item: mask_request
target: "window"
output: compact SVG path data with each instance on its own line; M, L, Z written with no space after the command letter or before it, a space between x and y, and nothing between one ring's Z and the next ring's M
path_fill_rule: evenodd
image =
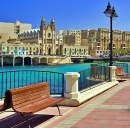
M22 51L25 51L25 48L23 46Z
M5 47L3 47L3 50L5 50Z
M15 51L17 51L17 47L15 47Z
M9 47L7 47L7 51L9 51Z
M21 50L21 47L19 47L19 50Z
M28 50L28 47L26 47L26 50Z
M13 47L11 47L11 50L13 50Z
M1 46L0 49L1 51Z
M32 49L35 50L35 48Z
M1 35L0 38L1 40Z

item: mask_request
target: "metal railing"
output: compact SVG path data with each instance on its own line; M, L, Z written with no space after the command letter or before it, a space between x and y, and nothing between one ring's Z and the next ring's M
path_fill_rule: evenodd
M0 72L0 99L4 98L5 94L5 91L11 89L17 88L30 85L39 83L44 82L48 82L49 84L50 90L50 94L59 94L63 96L64 94L64 74L62 73L46 71L29 70L20 70L18 71L10 71Z
M109 80L109 67L103 66L94 66L96 67L91 67L91 68L83 70L78 73L80 74L79 81L79 91L89 88L96 86L94 85L98 85L98 87L101 83L105 82L108 82Z
M113 63L114 66L119 67L123 66L124 70L125 73L129 73L129 67L128 63ZM97 63L96 65L94 64L96 66L109 66L109 63Z

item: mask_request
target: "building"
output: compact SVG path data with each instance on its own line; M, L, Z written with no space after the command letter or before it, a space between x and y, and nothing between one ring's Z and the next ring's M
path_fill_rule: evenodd
M82 46L81 45L81 31L79 30L73 30L67 29L69 30L64 30L63 35L63 44L72 45Z
M81 45L84 46L88 46L89 48L89 54L93 56L98 56L102 54L103 55L109 55L110 53L109 47L110 43L110 30L105 28L98 28L98 30L88 30L90 29L85 30L81 30ZM117 49L129 47L130 46L125 44L129 44L129 40L125 38L130 36L125 36L128 34L126 34L127 32L122 33L121 31L117 30L113 30L112 35L113 39L112 41L113 45L113 49Z
M81 46L89 46L88 39L89 37L89 33L90 29L85 29L87 30L81 30Z
M73 30L67 29L69 30L64 30L63 35L81 35L81 31L79 30Z
M57 34L56 33L57 39L57 43L56 44L62 45L63 43L63 36L64 30L59 30Z
M113 30L112 32L113 36L112 34L113 39L112 44L113 42L113 49L120 49L122 46L122 36L123 36L121 31L117 30Z
M65 45L61 45L60 48L61 55L66 56L88 56L88 46L73 46Z
M72 45L81 46L81 35L77 35L79 34L75 35L64 35L63 38L63 44Z
M127 49L125 48L130 47L130 31L125 31L121 34L123 34L122 39L122 43L121 47L124 49Z
M28 44L30 43L26 44L21 42L14 43L10 43L6 42L4 43L0 43L0 50L1 52L5 52L7 54L24 55L32 54L35 55L39 55L40 54L39 49L40 49L40 45L38 44Z
M0 44L2 42L6 42L8 39L17 38L17 34L20 32L25 31L31 29L32 25L30 24L20 23L19 21L15 21L17 22L11 23L0 22Z

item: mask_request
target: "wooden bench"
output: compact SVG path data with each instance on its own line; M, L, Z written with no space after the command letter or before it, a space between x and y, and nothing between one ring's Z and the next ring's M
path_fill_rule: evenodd
M48 107L55 105L57 106L59 112L59 116L60 114L61 116L59 106L58 108L57 103L61 102L62 101L66 99L64 98L52 98L50 94L49 88L49 84L46 82L41 83L32 85L31 85L24 87L8 90L5 93L4 105L0 105L0 110L1 112L6 110L7 109L12 108L14 111L15 112L19 113L27 121L26 115L29 114L33 114Z
M116 67L116 68L115 72L117 76L121 78L122 81L122 77L127 76L125 77L129 77L130 73L125 73L123 67L123 66L119 67Z

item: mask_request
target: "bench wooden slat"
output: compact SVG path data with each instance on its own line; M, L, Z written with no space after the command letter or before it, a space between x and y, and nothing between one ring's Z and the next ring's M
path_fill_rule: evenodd
M47 97L51 97L49 93L48 92L44 93L44 96L41 95L43 94L38 93L40 94L34 95L30 95L26 97L27 96L21 96L20 98L14 99L12 101L14 106L15 105L20 103L27 102L29 99L29 101L32 100L33 102L34 99L38 99L42 97L42 99L45 99L47 95Z
M28 98L32 97L36 97L43 96L43 93L45 95L49 95L51 94L47 91L49 90L41 90L37 91L37 89L34 93L34 91L28 92L21 94L12 96L13 100L13 102L16 102L23 99L24 98L28 99Z
M36 102L40 101L45 100L45 98L39 97L41 98L39 98L32 100L28 100L28 101L17 104L18 103L13 103L13 106L17 107L15 108L20 108L29 104L34 104ZM50 95L46 96L46 99L47 99L51 97L49 96Z
M55 98L49 98L43 101L37 102L32 105L24 106L26 107L18 108L18 109L14 107L15 111L22 114L29 113L27 114L32 114L46 108L49 106L52 106L64 100L65 99Z
M18 88L14 89L12 89L10 90L13 96L14 95L20 93L26 92L29 91L34 90L38 88L44 87L48 87L49 86L47 82L43 82L43 84L41 83L28 86Z
M22 93L22 95L26 95L26 96L32 93L40 92L41 91L46 91L44 92L49 91L49 87L43 87L41 88L40 88L33 90L28 91L16 94L14 94L12 95L13 99L19 98L21 95Z

